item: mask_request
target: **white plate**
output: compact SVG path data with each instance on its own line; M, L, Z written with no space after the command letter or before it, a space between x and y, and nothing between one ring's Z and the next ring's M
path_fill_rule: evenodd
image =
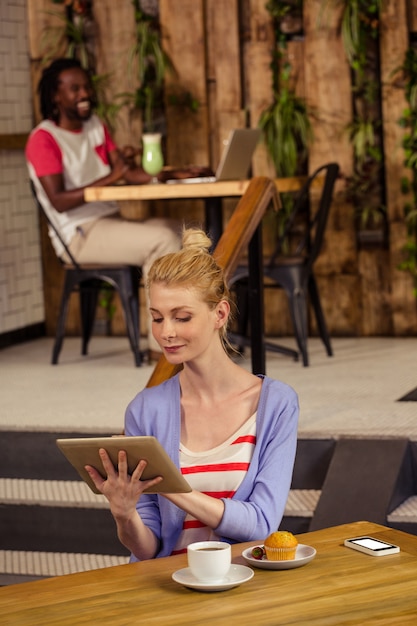
M251 554L254 546L246 549L242 552L242 555L246 561L248 563L252 566L263 569L278 570L285 570L300 567L310 562L316 556L316 550L312 547L302 544L298 544L295 558L291 560L285 560L275 561L267 560L265 556L261 559L255 559Z
M186 587L208 592L215 591L223 591L237 586L250 580L254 574L253 570L245 566L232 564L225 578L217 582L205 583L195 578L191 572L190 568L181 569L173 573L172 577L174 581L179 583Z

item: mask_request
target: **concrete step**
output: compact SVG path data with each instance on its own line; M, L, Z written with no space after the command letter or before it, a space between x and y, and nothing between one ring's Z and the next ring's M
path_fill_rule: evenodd
M94 494L88 486L81 481L40 480L0 478L0 504L28 506L37 506L97 509L109 509L108 499L101 495ZM312 517L320 496L320 490L291 490L286 504L285 515L289 516Z
M388 515L387 519L388 523L402 523L417 524L417 495L413 495L407 499Z
M42 480L7 478L0 478L0 504L17 505L29 505L80 508L87 508L102 509L109 508L107 499L102 494L94 494L84 481L56 480Z
M28 551L0 550L0 584L4 585L61 575L125 564L129 562L129 557L82 553L63 553Z
M6 478L0 478L0 504L6 505L37 506L95 509L110 509L107 499L101 495L94 494L84 482L80 481L56 480L41 480ZM315 489L292 489L289 494L284 515L288 517L313 517L318 502L321 494L321 490ZM417 523L417 495L409 498L388 515L387 522L404 522Z
M110 554L108 555L125 556L128 552L117 538L115 523L111 515L108 502L103 495L95 495L83 481L0 478L0 505L2 509L0 517L0 549L39 551Z
M312 518L322 491L318 490L305 490L295 489L290 491L287 501L284 514L285 517L301 517Z

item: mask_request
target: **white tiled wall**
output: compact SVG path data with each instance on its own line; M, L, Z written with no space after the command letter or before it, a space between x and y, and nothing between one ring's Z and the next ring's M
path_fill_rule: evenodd
M24 154L21 150L0 150L0 334L33 325L44 320L43 296L38 219L36 209L30 192ZM33 126L28 45L26 0L0 0L0 134L17 134L29 132Z

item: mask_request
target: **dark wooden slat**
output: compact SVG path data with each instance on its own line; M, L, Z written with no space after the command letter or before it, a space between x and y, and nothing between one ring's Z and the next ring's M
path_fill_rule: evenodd
M24 150L28 137L28 133L22 134L0 134L0 150Z

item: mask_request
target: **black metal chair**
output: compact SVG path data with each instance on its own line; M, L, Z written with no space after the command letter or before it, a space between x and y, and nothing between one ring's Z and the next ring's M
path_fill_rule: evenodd
M328 356L333 355L330 339L320 301L314 270L314 264L320 253L336 180L339 172L339 164L330 163L320 167L309 177L296 198L294 207L276 247L269 261L264 267L264 275L274 282L269 286L283 288L288 296L290 312L298 348L301 353L304 367L309 365L307 345L308 331L308 300L309 298L315 315L319 334L325 346ZM247 266L238 268L230 283L236 290L240 316L238 322L239 326L237 336L244 337L247 331L249 314L246 302L245 286L247 282L248 273ZM318 207L314 215L310 215L310 190L314 180L325 173L322 191ZM305 220L306 228L300 230L298 240L293 245L293 252L287 255L283 254L283 245L290 237L294 237L294 225L299 223L302 213ZM294 351L268 342L264 345L267 350L282 352L294 356Z
M45 217L49 225L53 229L63 246L70 263L67 263L60 259L65 275L55 339L52 355L51 364L57 364L64 338L66 321L70 296L72 292L79 291L82 340L81 354L86 356L93 328L99 293L105 284L117 290L119 294L123 310L129 342L134 356L135 366L141 366L142 357L139 347L139 298L138 294L141 269L137 267L128 265L80 265L74 257L55 226L49 218L38 199L34 185L31 180L31 189L37 205L40 211Z

